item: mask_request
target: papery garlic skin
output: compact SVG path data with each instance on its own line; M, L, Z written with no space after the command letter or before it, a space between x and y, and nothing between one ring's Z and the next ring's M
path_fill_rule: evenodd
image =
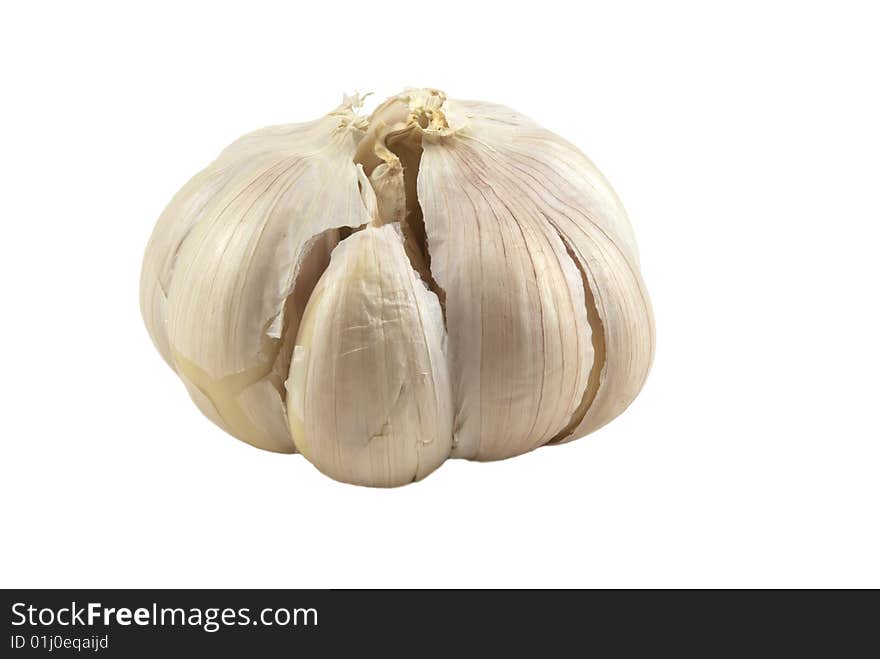
M423 478L450 456L492 461L583 436L621 414L641 389L653 358L654 326L632 229L619 199L593 164L574 146L512 110L490 103L451 100L435 89L409 90L386 101L367 119L356 115L359 99L351 99L319 121L260 130L238 140L178 193L161 217L146 252L141 285L141 308L153 341L207 416L233 435L264 449L302 454L332 478L362 485L395 486Z

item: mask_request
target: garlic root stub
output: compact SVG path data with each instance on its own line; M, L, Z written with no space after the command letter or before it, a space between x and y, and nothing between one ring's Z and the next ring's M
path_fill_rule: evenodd
M480 102L452 100L436 89L410 90L389 99L367 117L359 116L360 98L347 98L340 107L315 122L265 128L240 138L181 189L162 214L147 247L141 278L141 310L153 341L204 414L227 432L257 447L280 452L300 452L321 471L340 481L373 486L397 486L423 478L450 457L493 461L580 437L620 415L641 389L653 358L654 326L632 229L618 197L592 163L569 143L506 107Z

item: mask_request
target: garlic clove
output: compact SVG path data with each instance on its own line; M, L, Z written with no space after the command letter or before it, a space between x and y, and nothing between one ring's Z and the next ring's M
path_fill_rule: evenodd
M572 145L511 110L487 103L446 101L433 114L446 114L445 128L424 128L418 192L425 223L433 273L446 296L459 445L456 454L466 457L505 457L549 441L567 441L591 432L621 413L641 389L652 361L654 333L651 308L638 269L638 256L632 229L617 196L591 162ZM511 442L506 417L498 411L499 404L530 412L512 424L512 428L528 427L527 418L542 413L552 401L567 401L550 416L557 424L551 433L530 432ZM534 275L516 265L526 254L532 259ZM505 372L505 359L524 367L520 374ZM541 319L542 334L533 337L529 319ZM576 406L571 407L572 382L580 389ZM480 250L455 249L468 244L480 245ZM538 305L528 294L538 289ZM573 343L572 332L581 338Z
M441 308L436 296L426 288L407 258L400 229L395 223L379 227L371 226L350 236L335 248L329 265L312 294L301 323L287 384L289 420L296 448L319 469L339 481L372 486L397 486L423 478L448 458L452 443L452 400L444 346L445 338Z
M350 101L316 122L272 127L251 133L233 143L177 196L162 217L148 248L142 276L142 308L155 343L185 381L211 403L226 430L238 438L265 449L283 452L295 451L285 419L283 381L276 364L285 347L287 325L299 317L284 312L300 276L316 282L322 264L305 265L316 240L339 241L332 231L342 227L358 227L373 219L362 198L359 169L352 160L364 126L352 110L357 101Z
M568 217L558 217L558 224L586 280L589 290L590 315L593 319L596 352L602 356L597 362L581 406L569 425L553 442L571 441L597 430L621 414L635 398L643 387L653 360L654 346L654 321L651 305L639 271L625 251L597 226L575 221Z
M180 246L199 219L204 210L224 187L233 185L235 170L221 167L209 168L192 178L173 198L161 215L152 233L146 249L141 273L140 294L140 304L142 315L151 338L165 361L174 369L172 354L165 325L166 317L167 294Z
M481 140L498 138L489 131L477 132L449 121L433 95L427 101L436 103L424 124L418 180L418 197L424 217L432 275L445 294L456 417L456 445L453 456L482 460L501 459L527 452L552 440L568 423L582 401L594 357L581 275L560 237L519 181L496 175L498 165L492 145ZM424 97L409 98L415 116L427 106Z
M600 428L624 411L644 385L653 360L655 331L651 304L639 270L638 252L632 227L620 200L605 178L587 157L570 143L527 120L518 123L511 112L500 126L495 119L502 113L495 105L466 103L463 111L470 115L471 126L493 147L492 180L503 179L525 192L532 203L541 208L546 220L559 234L582 276L596 360L581 404L568 425L553 442L570 441Z

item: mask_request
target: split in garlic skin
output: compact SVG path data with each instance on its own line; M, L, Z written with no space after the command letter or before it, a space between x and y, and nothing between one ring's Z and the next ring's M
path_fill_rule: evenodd
M184 381L194 401L212 421L243 441L275 452L299 452L333 479L364 485L397 486L423 478L450 457L492 461L583 436L621 414L641 389L653 358L654 324L632 230L617 196L592 163L573 146L514 111L488 103L451 100L435 89L409 90L384 102L367 118L357 115L360 99L347 99L337 110L314 122L266 128L240 138L177 194L161 216L147 247L141 279L141 310L158 351Z

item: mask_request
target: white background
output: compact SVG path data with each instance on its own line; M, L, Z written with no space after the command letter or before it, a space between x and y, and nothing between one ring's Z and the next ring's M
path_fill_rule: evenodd
M2 417L0 582L1 586L302 587L421 586L880 586L877 261L880 213L880 106L878 18L868 3L641 3L342 2L310 3L6 3L0 11L2 291ZM511 105L581 146L608 176L627 206L640 244L644 276L655 306L658 335L654 369L641 396L622 417L586 440L493 464L451 461L419 485L376 491L335 483L301 458L258 451L227 436L202 417L154 349L138 315L140 258L154 222L174 191L238 135L263 125L313 119L337 106L343 92L374 90L382 98L408 86L436 86L455 96Z

